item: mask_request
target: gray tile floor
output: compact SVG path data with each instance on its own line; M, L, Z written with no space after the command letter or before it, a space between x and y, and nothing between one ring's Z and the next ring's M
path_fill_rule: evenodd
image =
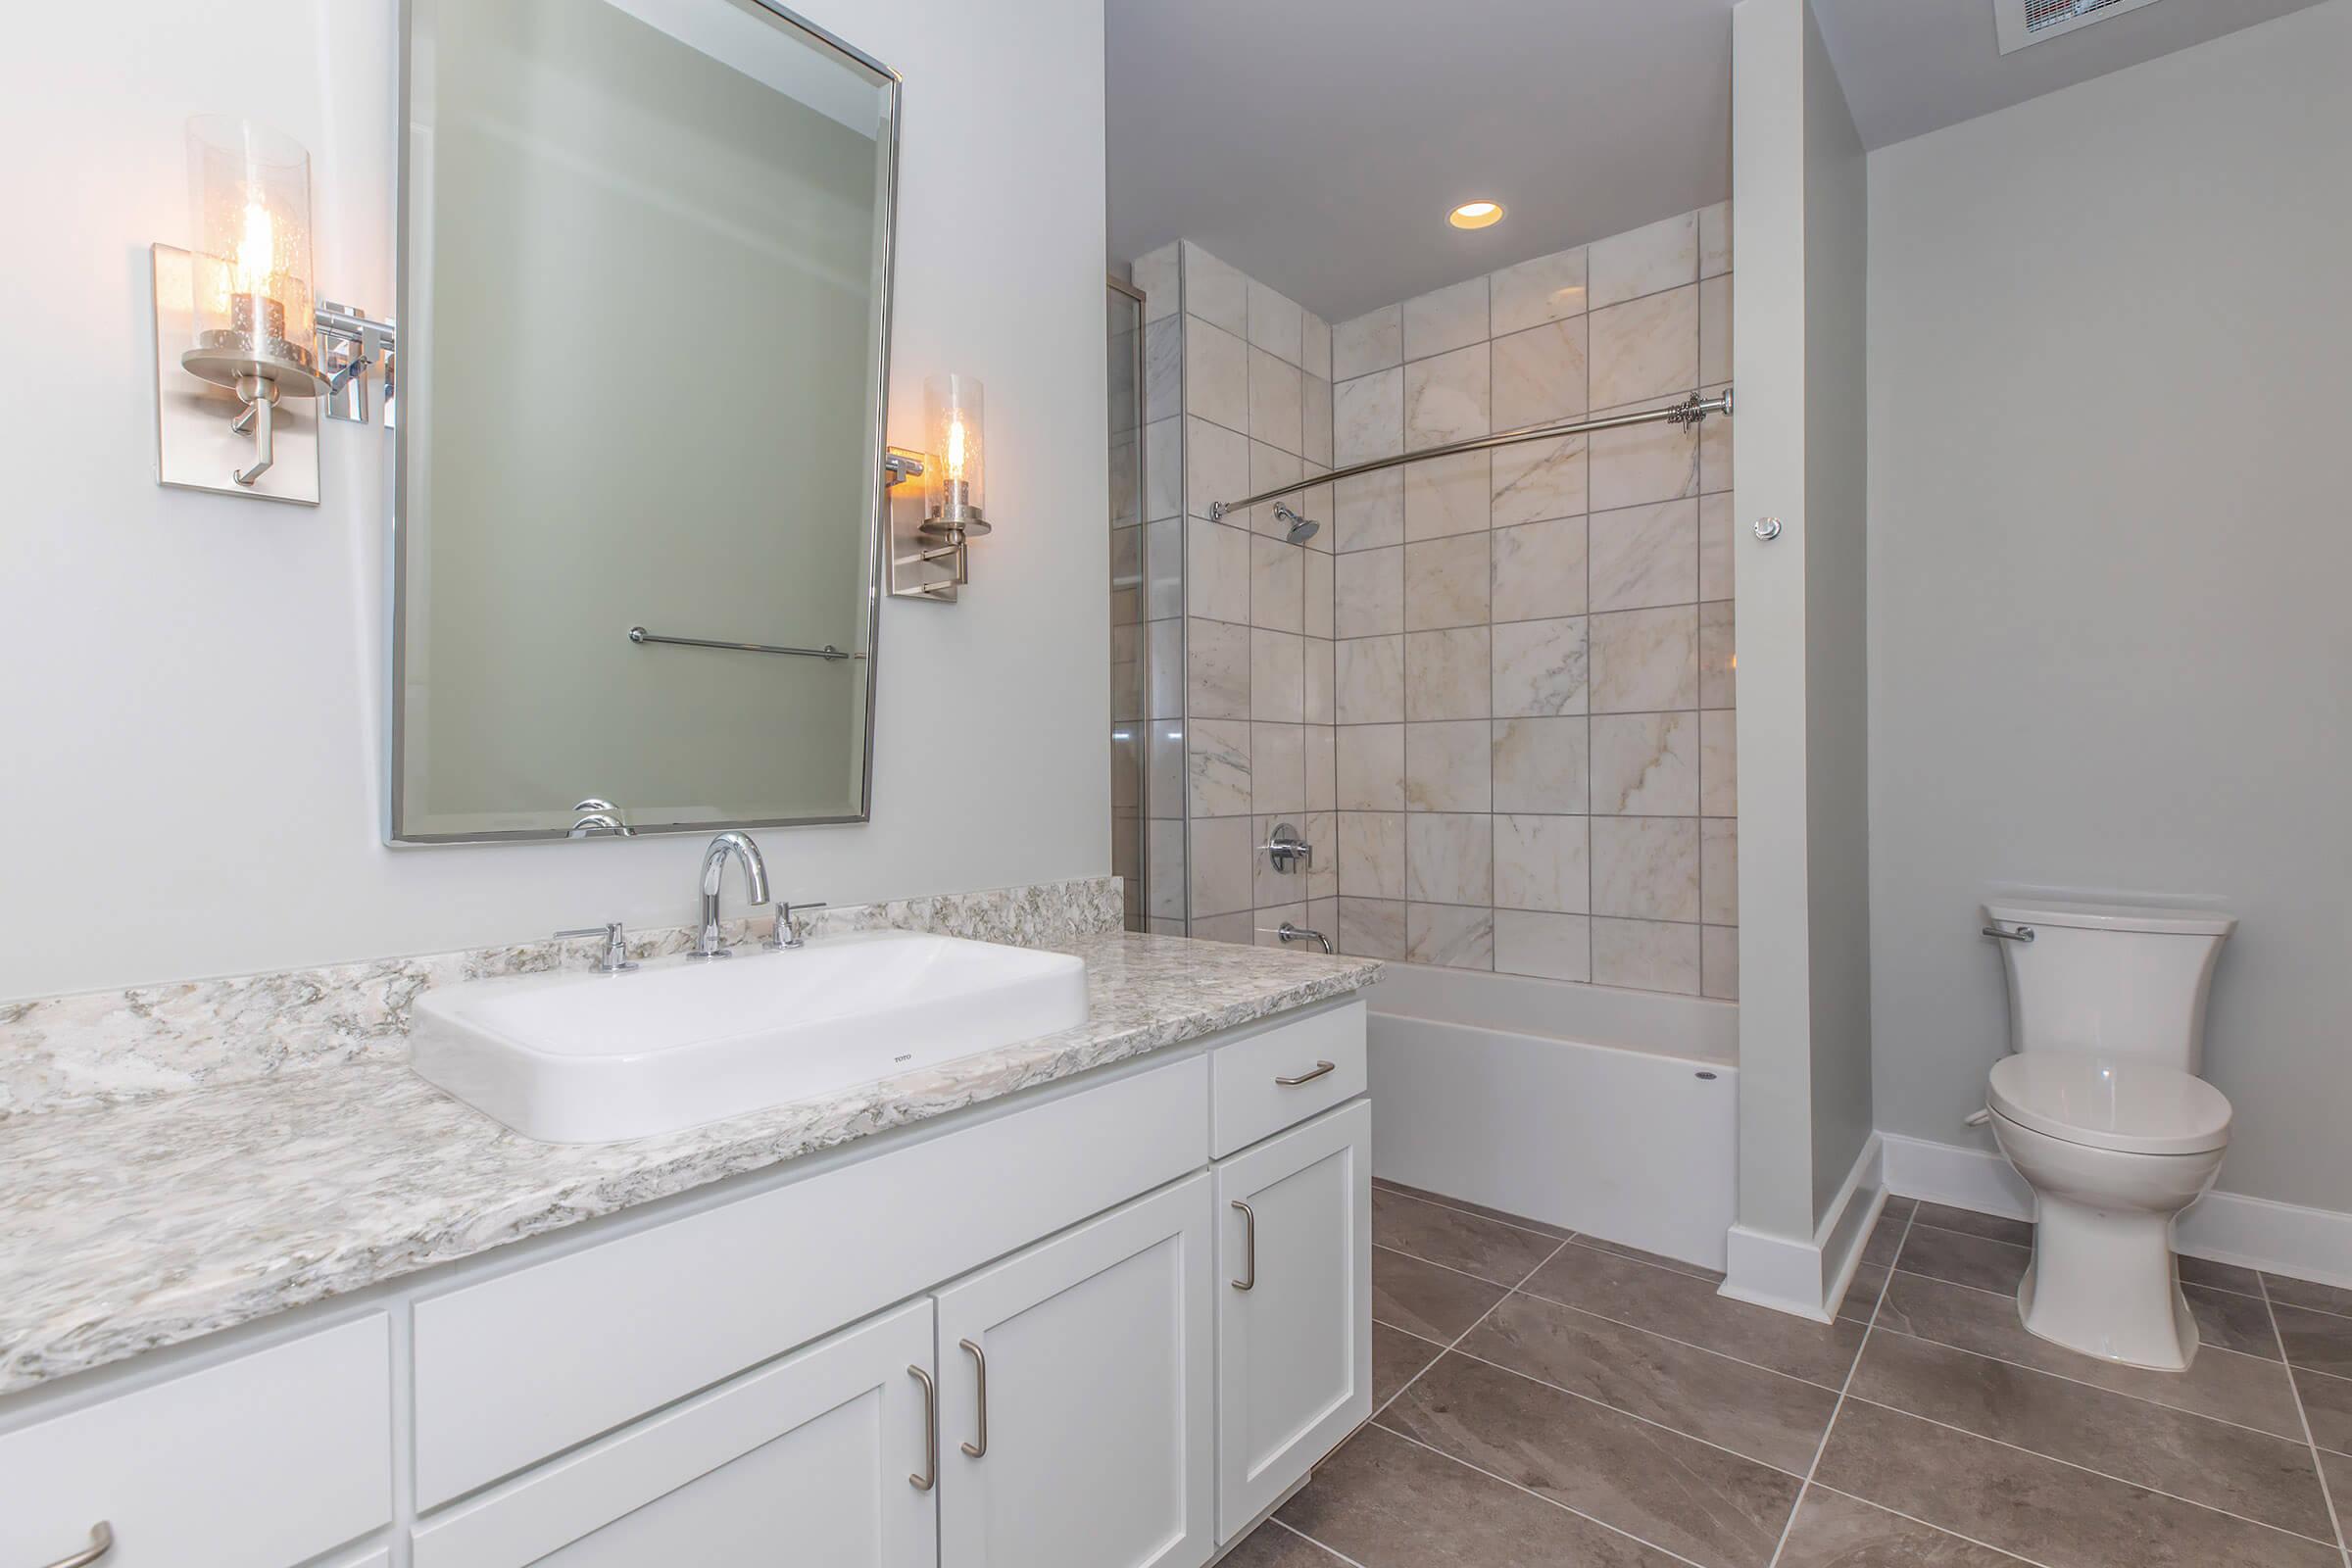
M2012 1294L2029 1258L2030 1227L1961 1210L1890 1199L1838 1322L1821 1326L1722 1298L1712 1272L1435 1196L1375 1184L1374 1415L1283 1509L1225 1559L1230 1568L2352 1568L2340 1523L2352 1523L2352 1292L2187 1259L2181 1275L2206 1346L2187 1374L2121 1369L2059 1349L2021 1329Z

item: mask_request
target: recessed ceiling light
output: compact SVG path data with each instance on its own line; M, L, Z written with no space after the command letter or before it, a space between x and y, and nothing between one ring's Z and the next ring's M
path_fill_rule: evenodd
M1477 229L1489 226L1502 220L1505 211L1501 204L1492 201L1480 200L1457 206L1448 216L1449 224L1458 228Z

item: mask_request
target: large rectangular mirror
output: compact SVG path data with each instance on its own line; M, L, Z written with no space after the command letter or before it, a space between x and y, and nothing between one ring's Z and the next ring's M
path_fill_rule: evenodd
M898 85L888 69L761 0L408 0L403 15L399 436L389 838L396 843L471 842L863 819L868 808Z

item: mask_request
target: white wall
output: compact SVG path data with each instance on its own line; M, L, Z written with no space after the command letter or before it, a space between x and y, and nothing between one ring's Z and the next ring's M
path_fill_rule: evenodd
M2342 387L2352 355L2344 259L2352 253L2352 0L2331 3L1870 155L1872 945L1879 1125L1889 1132L1989 1149L1962 1126L2007 1038L1999 956L1978 937L1977 901L2002 883L2220 896L2243 917L2216 976L2206 1072L2237 1113L2222 1189L2328 1208L2351 1209L2352 838L2343 794L2352 769L2352 516L2346 505Z
M147 244L185 241L183 117L252 107L312 149L322 293L385 310L392 296L393 5L387 0L128 1L24 10L0 57L0 210L10 215L0 333L0 468L11 476L0 615L10 665L1 686L0 999L513 940L604 918L673 924L691 917L699 839L391 852L380 843L388 444L379 430L335 426L324 438L323 506L314 511L156 487ZM892 429L912 439L927 371L970 371L989 384L993 536L976 550L973 586L959 606L884 605L873 823L765 835L781 892L844 902L1102 873L1108 867L1102 305L1102 35L1095 0L1025 0L1011 11L934 0L798 0L810 19L877 54L906 75Z

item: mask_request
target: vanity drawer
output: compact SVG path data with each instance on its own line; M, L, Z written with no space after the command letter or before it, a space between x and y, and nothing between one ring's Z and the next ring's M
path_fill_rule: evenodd
M1203 1165L1208 1064L1197 1056L823 1170L798 1181L417 1301L414 1315L416 1504L427 1509L741 1371Z
M0 1436L0 1564L48 1564L89 1547L95 1523L109 1522L116 1540L103 1568L288 1568L386 1524L391 1517L391 1374L387 1318L378 1313L111 1397Z
M1366 1004L1359 1001L1274 1027L1222 1048L1212 1053L1212 1152L1219 1158L1367 1091Z

